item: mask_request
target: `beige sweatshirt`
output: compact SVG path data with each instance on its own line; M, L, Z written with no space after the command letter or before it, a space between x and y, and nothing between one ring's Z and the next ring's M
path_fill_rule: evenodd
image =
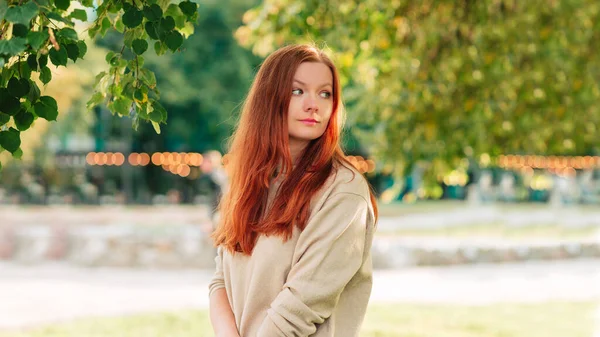
M284 243L279 237L260 236L251 256L245 256L239 253L231 254L226 250L219 248L216 260L216 271L209 287L211 295L216 289L225 288L241 337L313 336L326 337L347 337L358 336L372 288L372 267L370 250L375 226L375 219L366 181L358 171L341 166L332 175L311 201L311 213L306 227L302 232L296 228L291 239ZM279 185L276 181L269 189L269 207L276 195Z

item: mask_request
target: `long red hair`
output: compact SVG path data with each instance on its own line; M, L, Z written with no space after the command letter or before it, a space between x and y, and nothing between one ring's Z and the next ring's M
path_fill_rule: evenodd
M276 235L287 241L292 235L294 226L304 229L308 220L310 201L331 174L335 163L347 165L352 165L346 158L340 146L343 112L338 71L331 60L323 51L308 45L290 45L276 51L266 58L258 71L242 109L239 124L231 140L227 165L230 180L228 190L220 201L221 221L212 236L216 246L222 245L232 253L236 251L250 255L259 235ZM302 62L321 62L331 69L333 79L332 102L332 113L326 130L322 136L310 142L295 165L293 165L288 142L287 118L288 108L292 93L292 82L297 69ZM283 175L284 179L270 209L265 214L269 187L274 175L277 179ZM371 200L377 217L377 208L374 195L371 191Z

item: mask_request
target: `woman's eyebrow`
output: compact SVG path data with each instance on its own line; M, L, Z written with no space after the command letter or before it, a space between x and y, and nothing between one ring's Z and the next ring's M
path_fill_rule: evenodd
M306 83L303 82L299 80L295 79L293 81L306 86ZM333 85L330 83L325 83L321 85L318 87L331 86Z

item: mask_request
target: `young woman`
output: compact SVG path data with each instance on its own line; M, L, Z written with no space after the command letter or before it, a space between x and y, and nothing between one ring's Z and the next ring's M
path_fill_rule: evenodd
M372 288L372 270L370 250L377 216L376 202L366 180L345 158L339 143L343 116L339 78L336 68L323 51L307 45L292 45L277 50L266 59L257 74L243 108L240 121L231 143L227 166L230 178L229 189L220 203L221 222L212 236L218 249L216 274L210 284L210 318L217 337L337 336L342 337L358 336Z

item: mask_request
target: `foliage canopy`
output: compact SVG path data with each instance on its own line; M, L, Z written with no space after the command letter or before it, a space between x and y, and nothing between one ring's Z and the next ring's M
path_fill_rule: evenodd
M325 1L265 0L262 5L246 12L243 25L236 33L238 40L262 56L287 42L323 41L332 49L345 78L345 96L354 128L360 130L376 157L403 167L420 160L431 162L433 171L440 173L457 166L463 157L488 160L505 153L564 155L600 154L600 94L600 3L595 0L520 1L516 0L406 1L351 0Z

